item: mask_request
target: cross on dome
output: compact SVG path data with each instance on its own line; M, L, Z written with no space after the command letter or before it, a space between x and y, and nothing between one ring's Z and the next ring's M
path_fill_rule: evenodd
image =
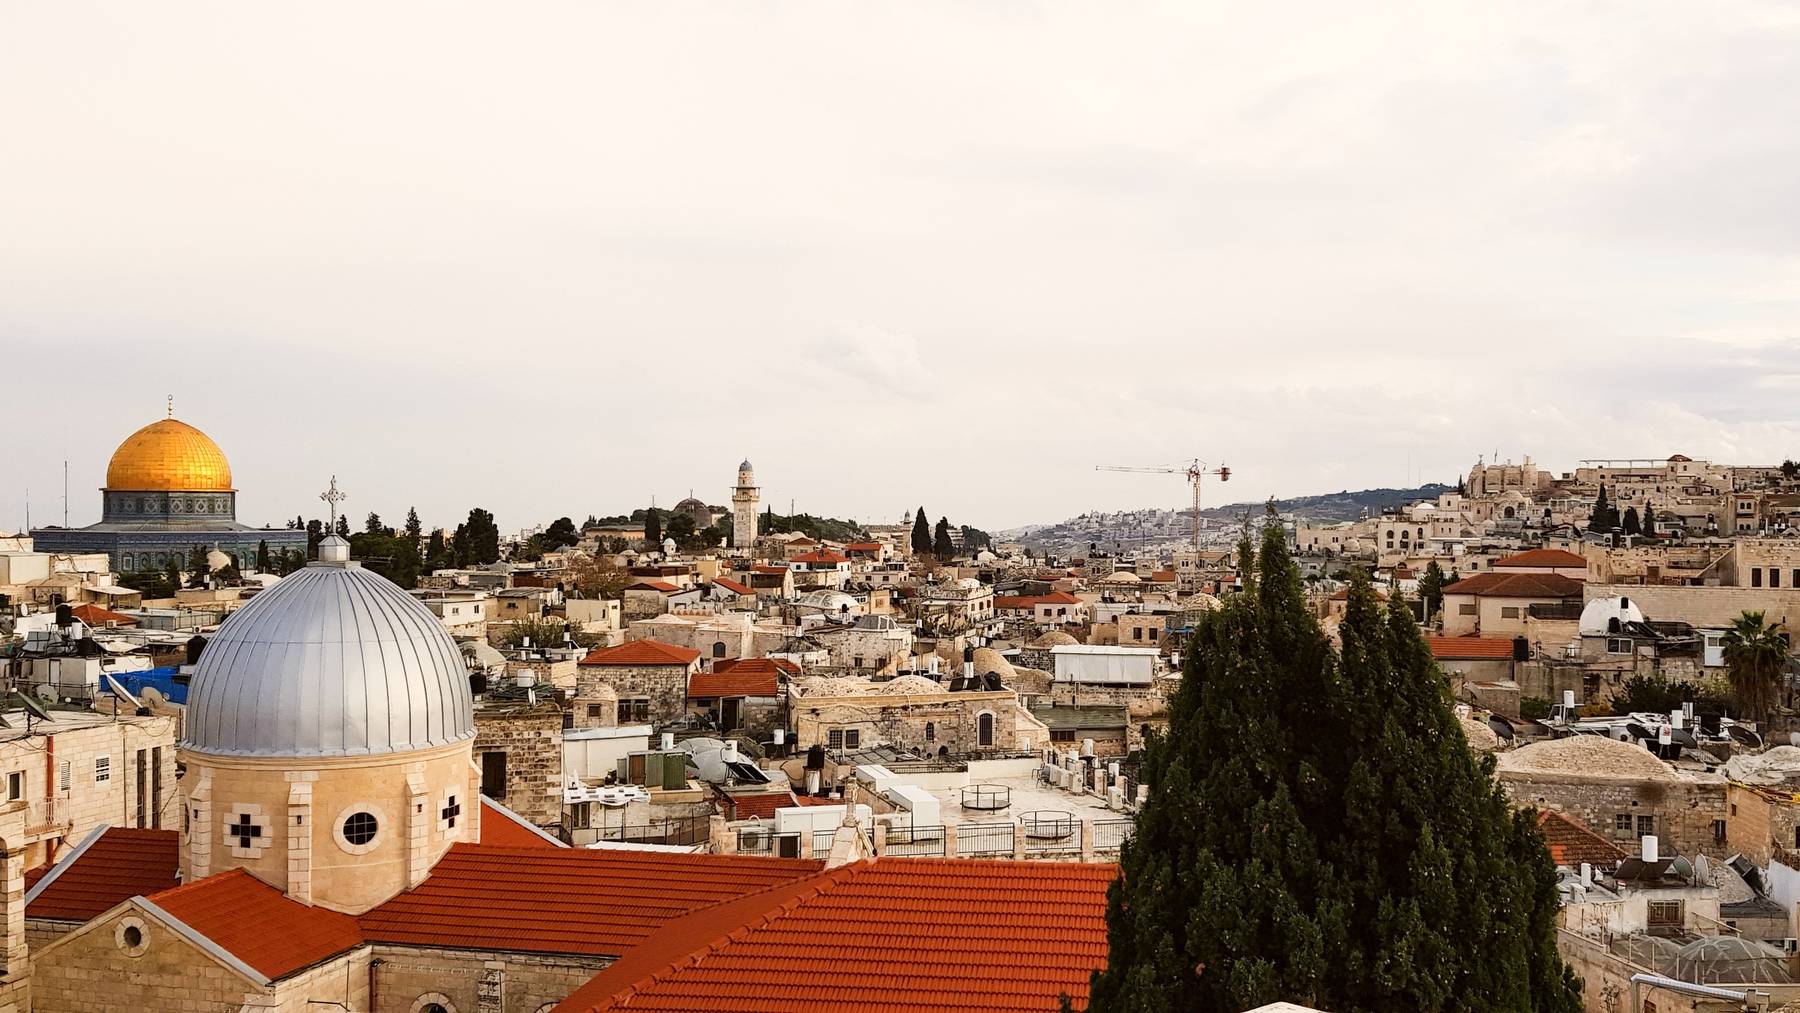
M332 474L328 490L320 495L321 500L327 502L330 516L327 531L335 529L336 525L338 503L347 498L347 494L341 492L337 486L335 475Z

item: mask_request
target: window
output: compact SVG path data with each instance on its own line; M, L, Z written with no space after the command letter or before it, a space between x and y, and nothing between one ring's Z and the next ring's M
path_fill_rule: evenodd
M1652 815L1638 815L1636 818L1636 834L1640 837L1649 836L1655 834L1655 817Z
M1762 569L1753 567L1750 571L1751 577L1751 585L1754 589L1762 587Z
M58 763L58 789L63 795L67 795L71 790L72 772L72 764L65 760Z
M1477 614L1477 606L1473 603L1463 603L1458 605L1458 614L1464 616L1473 616Z
M590 703L586 707L586 715L588 719L599 720L602 716L602 705Z
M103 783L110 781L110 756L98 756L94 762L94 783Z
M1517 606L1502 606L1500 613L1502 618L1509 619L1517 619L1520 615L1520 608Z
M1134 641L1142 641L1143 639L1144 630L1140 627L1134 627L1132 631Z
M7 801L17 801L24 798L24 772L15 770L7 775Z
M161 818L163 791L162 773L163 769L162 758L162 747L158 746L151 749L151 828L161 829Z
M482 794L497 800L504 800L506 795L507 775L507 757L504 752L490 751L481 753L481 767L482 773L481 790Z
M860 748L860 729L833 729L828 732L828 747L832 750L837 751Z
M462 807L458 796L453 793L446 797L444 805L440 811L440 819L446 829L455 829L462 811Z
M1795 848L1800 851L1800 826L1796 826L1794 834L1795 842Z
M257 824L250 813L241 813L238 817L236 822L229 824L227 828L227 835L235 840L237 847L248 850L263 837L263 827Z
M343 825L343 837L352 845L360 846L368 844L375 838L378 828L376 817L371 813L364 811L358 811L347 817ZM495 754L484 754L486 756Z
M1769 583L1769 587L1778 589L1781 585L1781 572L1779 568L1771 567L1768 569Z
M727 646L724 642L720 641L712 643L711 650L711 656L716 659L726 657Z
M622 698L617 703L617 720L619 724L638 724L647 723L650 719L650 702L648 697L639 697L635 698Z
M1050 729L1050 741L1055 742L1073 742L1076 738L1076 731L1073 729Z
M1715 845L1722 845L1726 843L1727 839L1727 830L1726 821L1719 819L1714 819L1712 823L1713 838Z
M140 749L135 752L136 815L136 828L143 829L147 824L147 791L148 773L147 750Z
M1651 901L1648 905L1648 923L1652 926L1679 926L1684 923L1683 912L1683 903L1679 901Z
M828 731L828 749L835 751L841 751L843 747L844 737L843 731L838 729Z
M1627 813L1620 813L1615 815L1614 825L1615 832L1628 833L1633 829L1633 818L1631 814Z
M124 944L128 949L135 949L143 944L143 933L142 928L136 925L125 925L121 937Z
M977 736L978 746L985 747L990 747L994 745L994 717L992 713L984 712L978 715L977 730Z
M1633 642L1627 638L1608 638L1606 652L1612 654L1630 654L1633 650Z
M935 722L927 722L924 727L924 737L927 742L935 741L936 737Z

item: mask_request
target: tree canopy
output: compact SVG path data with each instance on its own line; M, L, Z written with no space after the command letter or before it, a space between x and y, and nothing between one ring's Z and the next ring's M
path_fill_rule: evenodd
M1450 707L1448 686L1403 603L1380 604L1363 574L1354 574L1336 651L1308 609L1279 524L1269 524L1257 553L1243 543L1247 588L1204 617L1190 642L1185 677L1171 704L1169 734L1148 737L1142 774L1152 789L1109 896L1109 965L1095 976L1090 1009L1112 1013L1232 1013L1282 999L1343 1013L1399 1010L1572 1012L1581 1008L1579 989L1555 950L1556 876L1531 811L1513 812L1492 776L1492 760L1474 758Z
M941 517L934 528L932 551L937 557L943 560L951 560L956 554L956 548L950 532L950 528L947 518Z
M914 555L927 555L933 552L934 545L931 529L922 505L916 514L911 535L911 548Z
M1737 618L1724 636L1723 651L1733 698L1742 714L1752 720L1765 721L1779 696L1781 677L1787 661L1787 646L1779 623L1769 624L1763 611L1746 611Z

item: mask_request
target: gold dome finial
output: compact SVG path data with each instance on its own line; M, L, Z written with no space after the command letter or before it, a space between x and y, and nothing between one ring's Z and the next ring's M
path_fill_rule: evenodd
M167 402L166 411L166 419L173 419L173 395L169 393L166 397Z

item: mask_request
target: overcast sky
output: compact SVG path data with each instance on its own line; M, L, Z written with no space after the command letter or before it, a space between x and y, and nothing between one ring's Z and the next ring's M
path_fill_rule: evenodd
M913 506L990 529L1187 498L1180 478L1096 473L1093 465L1225 461L1235 475L1209 502L1444 479L1495 453L1568 470L1582 457L1672 454L1759 463L1800 455L1800 12L1794 3L970 4L87 4L57 0L0 12L0 356L8 434L0 524L57 520L67 458L73 523L96 521L106 459L124 435L161 415L165 393L231 456L246 522L323 513L317 494L335 471L351 511L449 524L479 503L508 528L698 495L721 505L744 456L777 507L889 522Z

